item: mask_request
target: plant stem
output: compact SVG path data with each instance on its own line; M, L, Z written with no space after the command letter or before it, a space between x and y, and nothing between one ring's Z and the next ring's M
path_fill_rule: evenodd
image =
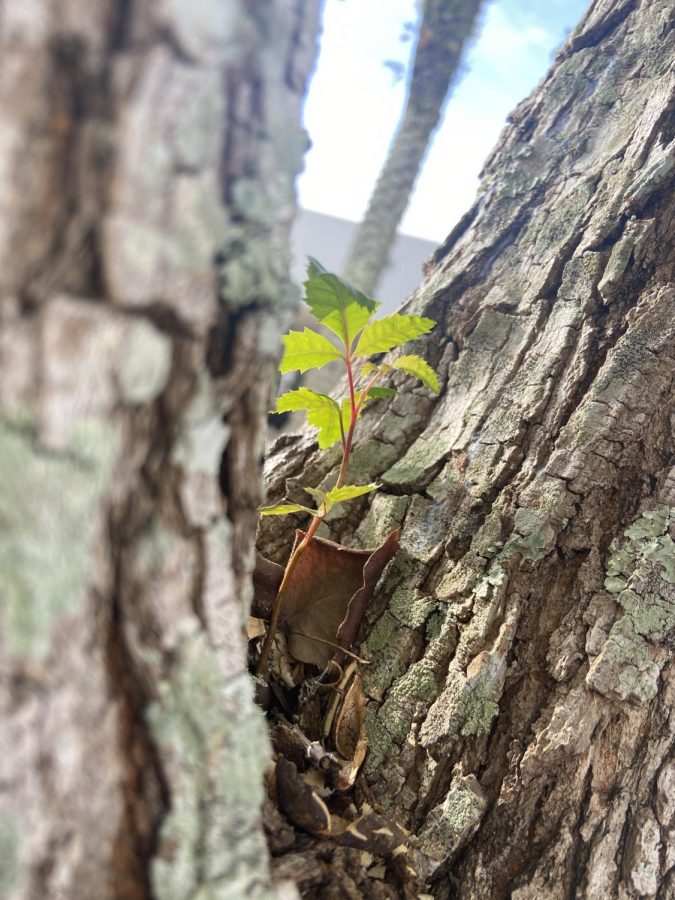
M304 537L294 550L287 564L273 607L268 630L261 652L256 669L256 675L263 675L267 672L272 645L278 626L285 595L288 583L301 555L309 544L324 517L315 515ZM348 348L345 361L349 386L351 412L349 429L345 439L340 414L340 423L342 435L343 458L335 487L343 487L349 461L353 437L357 419L368 391L372 386L380 373L375 373L368 383L358 404L356 403L351 356Z
M354 431L356 423L358 417L359 409L356 404L351 354L348 348L345 359L350 396L350 424L346 438L343 443L343 457L336 484L338 488L343 486L349 461Z

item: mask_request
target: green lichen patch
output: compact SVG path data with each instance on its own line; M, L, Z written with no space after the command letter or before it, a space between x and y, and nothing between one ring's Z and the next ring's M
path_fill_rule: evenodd
M573 256L566 264L564 268L561 286L559 290L559 298L566 300L578 300L585 304L593 301L593 286L597 284L603 267L603 260L602 255L596 252L586 251L577 256Z
M148 402L158 396L167 384L171 367L172 353L172 342L147 321L140 319L131 322L124 352L120 357L118 381L122 395L125 401L131 404L139 404Z
M499 513L490 514L482 526L475 535L471 544L471 551L477 555L487 559L491 559L497 555L503 547L502 532L502 521Z
M657 509L645 511L640 518L624 531L624 536L637 541L641 538L655 538L664 534L667 530L671 518L675 517L675 510L671 511L669 507L662 507Z
M600 652L593 662L586 677L586 683L598 692L615 700L639 703L651 700L657 694L659 673L663 663L658 663L652 659L647 641L637 633L630 617L626 615L613 625L607 639Z
M437 436L418 438L411 446L402 458L398 461L382 475L382 481L387 485L399 488L406 488L412 491L425 486L433 475L434 471L446 455L448 448L444 440Z
M508 540L500 556L506 558L518 552L523 560L528 560L533 562L542 559L546 554L546 549L548 542L547 537L541 532L534 532L524 536L514 532Z
M616 699L639 703L651 699L657 692L659 674L664 658L657 645L675 630L675 547L668 531L671 522L675 517L675 510L666 506L646 511L624 531L623 536L612 541L606 565L605 589L615 595L624 613L612 627L598 655L592 664L586 679L589 685L600 692Z
M506 560L515 553L519 553L522 559L534 562L545 557L555 538L555 531L550 523L550 510L528 507L519 508L515 514L513 531L506 542L498 558L502 560Z
M476 597L482 600L487 599L492 593L492 589L500 587L504 584L507 576L505 572L497 564L492 566L486 575L479 577L474 592Z
M457 729L462 736L480 735L489 732L492 721L499 711L498 702L503 688L506 669L504 654L495 652L483 652L476 657L468 668L465 682L457 699L456 710L452 718L456 724Z
M605 589L611 593L619 593L625 589L627 585L627 583L625 579L617 575L605 577L604 584Z
M396 448L389 443L376 440L372 440L361 444L352 450L349 466L350 480L354 483L366 483L376 480L382 472L392 465L398 454Z
M16 886L19 878L20 826L18 817L7 813L0 813L0 897L9 897Z
M96 523L100 518L99 504L110 484L119 441L113 424L95 420L81 420L72 426L70 447L62 453L44 452L36 443L29 429L0 422L0 469L12 475L3 479L0 500L0 592L4 600L0 615L7 637L8 651L36 659L44 659L50 651L53 626L59 620L76 612L86 600L88 588L98 575L94 549Z
M409 733L419 703L428 707L438 693L434 662L428 659L422 659L410 667L401 678L397 680L389 691L387 697L378 714L381 722L393 741L399 745L404 742Z
M376 699L381 699L394 680L402 674L410 654L411 646L411 635L409 630L402 625L386 610L376 624L368 639L367 646L372 665L365 667L363 673L364 689L367 695Z
M392 753L395 745L389 732L385 726L379 713L372 709L368 709L365 716L364 725L368 739L369 750L365 766L366 775L378 778L381 765Z
M487 799L475 776L469 775L454 780L443 802L431 810L419 835L421 849L431 859L439 863L451 860L466 844L477 830L487 807Z
M426 626L426 642L427 644L440 638L446 618L442 612L438 611L432 614L427 621Z
M406 513L410 498L406 496L398 496L387 494L383 492L377 492L373 497L371 505L366 515L362 521L357 531L357 538L361 547L377 547L391 531L401 526Z
M248 897L264 897L263 889L256 890L266 849L259 827L259 812L263 799L262 774L268 759L264 722L253 704L251 681L243 674L225 683L215 654L194 620L185 624L173 661L171 678L160 682L159 700L148 709L148 721L163 760L170 798L170 810L161 826L160 843L172 848L169 855L156 857L151 870L155 894L169 900L184 900L196 896L226 896L234 884Z
M474 687L468 688L463 694L457 714L460 725L459 732L463 737L485 734L490 730L492 720L498 715L499 706L495 696L495 687L485 682L481 682Z
M211 475L217 471L224 448L229 436L229 431L222 421L222 417L216 413L217 404L213 395L213 388L205 375L184 416L183 428L177 439L172 456L172 460L188 471L206 472Z
M401 586L394 593L389 602L389 611L398 621L412 629L420 628L434 609L438 609L438 604L432 599L415 590L411 590L405 586Z
M636 633L654 640L661 640L675 627L675 596L668 598L656 593L648 592L643 595L637 594L634 590L625 590L618 596L618 601L632 621Z

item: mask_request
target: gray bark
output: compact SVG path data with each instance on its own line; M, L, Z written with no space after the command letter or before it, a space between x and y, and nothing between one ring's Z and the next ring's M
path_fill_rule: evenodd
M388 256L400 222L409 202L416 180L452 85L457 75L465 46L475 28L483 0L424 0L418 38L405 108L386 160L370 199L367 211L353 238L344 267L343 276L369 295L374 295L380 278L387 264Z
M517 109L484 171L478 200L436 254L406 310L440 322L432 340L419 346L439 369L444 388L438 401L404 385L396 399L367 411L350 478L384 484L370 502L343 508L330 524L333 538L366 546L394 525L401 524L403 552L384 575L358 652L373 660L363 671L370 747L365 776L369 789L390 815L411 829L426 860L434 896L487 899L675 897L675 671L671 657L675 630L675 342L673 8L671 0L595 0L538 89ZM326 483L335 474L336 456L318 454L311 436L285 437L269 460L270 497L300 498L299 485ZM289 525L266 522L258 546L281 558Z
M272 896L259 812L268 747L262 715L253 706L243 628L248 602L264 428L281 331L294 301L287 280L287 237L294 206L293 182L306 143L298 122L318 25L318 2L106 2L102 0L41 0L0 5L0 460L0 894L9 900Z

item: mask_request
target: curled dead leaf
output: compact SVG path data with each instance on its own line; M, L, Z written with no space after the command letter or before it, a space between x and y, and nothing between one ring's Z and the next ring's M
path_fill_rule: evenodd
M406 852L406 842L409 835L407 831L397 823L389 821L382 816L364 806L364 810L361 816L344 829L339 838L340 843L376 854L386 858Z
M333 726L333 742L340 755L346 759L352 759L360 739L364 731L365 707L365 697L363 693L360 675L355 674L351 681L341 704Z
M248 640L253 640L265 635L267 629L265 623L262 619L252 616L247 617L246 631Z
M281 626L288 636L288 648L294 659L324 669L333 657L340 664L355 640L369 601L384 567L400 546L398 540L399 532L392 532L379 548L372 550L354 550L321 538L314 537L301 556L289 580L286 596L280 619ZM296 533L296 547L305 535L299 529Z
M283 757L279 757L276 766L275 774L277 801L281 810L293 824L316 837L329 837L332 832L332 826L331 815L326 805L309 784L305 782L299 774L295 765Z

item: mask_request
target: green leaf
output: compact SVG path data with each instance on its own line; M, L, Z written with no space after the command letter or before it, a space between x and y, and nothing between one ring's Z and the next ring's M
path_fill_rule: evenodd
M370 362L367 362L362 365L361 372L362 376L366 376L377 370L378 367L374 364Z
M314 510L308 508L299 504L290 503L292 504L284 504L262 507L259 508L259 513L264 516L269 515L283 515L298 512L304 512L314 516Z
M303 490L315 499L318 503L324 502L326 498L326 492L316 488L305 487Z
M340 407L337 402L327 395L303 387L295 390L288 392L277 399L275 412L278 413L305 410L307 415L307 420L310 425L318 429L317 440L321 449L327 449L341 439L340 424Z
M363 495L379 489L381 485L374 483L364 485L346 485L339 488L334 488L327 493L326 498L334 505Z
M306 271L308 280L323 274L328 274L328 270L317 260L314 257L308 256L308 262Z
M326 327L339 336L347 347L367 322L380 304L367 296L336 275L324 272L311 277L304 283L307 303L314 316Z
M416 355L403 356L391 363L392 368L399 369L415 377L431 389L437 396L440 392L440 387L437 375L428 363L423 359Z
M369 356L376 353L386 352L406 342L429 332L436 324L433 320L412 315L394 314L365 324L355 351L356 356Z
M368 394L368 399L379 399L388 398L395 395L396 391L391 388L374 386L369 389Z
M304 332L291 331L281 339L284 345L284 353L279 368L281 373L298 370L302 373L313 368L320 368L332 361L342 358L340 351L324 336L305 327Z

